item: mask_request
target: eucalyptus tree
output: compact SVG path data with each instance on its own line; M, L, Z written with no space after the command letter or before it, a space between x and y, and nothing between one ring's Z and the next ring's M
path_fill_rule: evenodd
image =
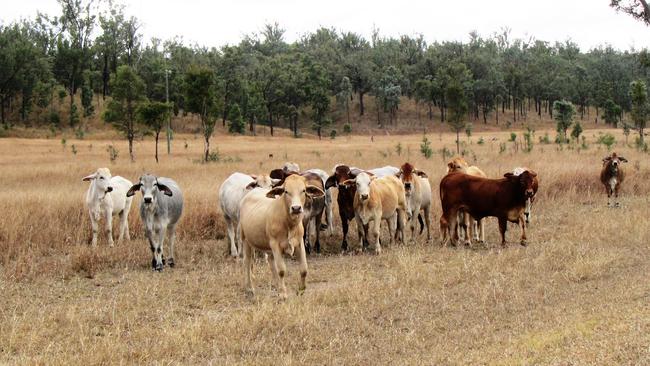
M646 84L643 80L635 80L630 85L631 112L631 117L635 127L639 134L639 145L644 146L644 130L646 126L648 118L650 117L650 107L648 99L648 94Z
M198 66L193 66L186 72L184 80L185 107L187 112L199 115L201 122L202 133L204 138L204 162L208 162L210 158L210 139L213 134L217 116L219 112L219 92L216 82L214 73L210 68Z

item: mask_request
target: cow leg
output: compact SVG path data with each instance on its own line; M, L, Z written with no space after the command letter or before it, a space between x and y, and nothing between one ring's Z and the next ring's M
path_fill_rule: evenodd
M620 207L619 196L619 189L620 185L617 183L614 189L615 203L615 207Z
M610 187L608 186L606 187L607 199L607 206L610 207L611 207L611 201L612 191Z
M305 247L303 242L298 247L299 268L300 272L300 282L298 292L299 296L303 294L306 288L306 280L308 268L307 264ZM321 230L317 230L317 237L319 232Z
M397 239L398 235L398 226L397 215L395 215L395 216L385 220L386 223L389 231L389 245L394 245Z
M106 211L105 212L105 230L107 237L109 247L113 247L114 243L112 232L112 212L108 210Z
M253 251L251 246L244 240L243 243L243 266L245 285L245 290L247 294L251 296L254 295L254 290L252 285L251 276L253 261L252 262ZM270 261L269 257L266 259Z
M416 218L416 217L412 215L408 212L404 210L402 210L398 208L397 211L397 231L399 235L400 241L405 244L405 235L406 219L411 220L411 222L415 222ZM410 218L406 217L410 215Z
M272 273L273 282L273 286L277 289L279 289L279 279L277 269L275 263L275 262L272 257L267 255L266 258L267 262Z
M234 221L229 217L228 216L224 216L227 226L227 237L230 248L230 255L233 257L237 257L238 253L236 242L236 237Z
M328 226L328 232L330 236L333 235L333 216L332 201L331 192L330 190L326 190L326 194L325 199L326 205L325 209L326 215L326 223Z
M506 242L506 238L505 236L507 228L507 219L505 218L499 217L498 220L499 228L502 240L502 242L501 243L503 247L505 247L507 243Z
M127 215L126 215L124 210L123 210L118 214L119 218L119 230L118 243L120 243L124 238L125 234L125 230L128 225L126 221Z
M473 221L474 221L471 216L468 212L464 212L463 218L464 236L464 245L467 246L471 246L471 242L472 234L471 232L473 228L472 227Z
M366 239L365 235L367 232L366 228L363 224L361 219L357 216L355 218L357 229L359 241L359 245L362 249L366 247Z
M176 236L175 225L172 226L168 228L169 232L169 241L168 256L167 263L170 268L172 268L175 266L174 255L174 246L176 238Z
M427 237L427 242L431 241L431 227L430 210L430 206L428 206L424 208L424 216L425 214L424 220L427 232L427 234L426 239Z
M446 218L444 212L442 216L441 214L440 223L440 229L442 238L441 242L441 246L445 247L448 243L450 238L450 225L448 219Z
M277 240L273 240L270 242L271 250L272 248L273 259L278 272L278 289L280 298L284 300L287 298L287 292L285 284L284 278L286 274L286 265L282 256L282 252L280 248L280 244ZM304 247L302 250L304 251Z
M483 244L486 243L485 236L485 226L484 228L485 221L484 219L480 219L479 221L478 219L478 228L480 233L478 234L480 235L479 242Z
M381 218L379 217L373 220L372 234L373 234L375 242L375 250L376 254L380 254L381 252L381 246L379 238L380 238L380 232Z
M460 241L459 235L461 231L458 226L459 226L458 217L459 219L458 212L454 212L453 214L449 215L450 216L449 227L451 228L452 232L450 233L452 246L457 246L459 239Z
M313 226L317 228L315 231L315 237L316 235L315 243L315 247L316 253L320 254L321 252L320 239L320 225L322 218L323 212L320 212L315 219L316 224Z
M311 253L310 234L310 227L311 219L309 219L305 224L304 222L304 227L303 240L305 249L307 253Z
M99 225L98 220L99 217L95 215L92 211L88 211L90 212L90 217L92 232L91 246L96 246L97 244L98 230Z
M341 245L341 251L344 252L348 250L347 235L348 235L349 225L348 219L342 215L340 216L342 225L343 237Z
M521 227L522 233L520 241L520 243L522 246L526 246L527 245L526 230L526 225L525 220L524 218L520 216L519 219L519 223Z

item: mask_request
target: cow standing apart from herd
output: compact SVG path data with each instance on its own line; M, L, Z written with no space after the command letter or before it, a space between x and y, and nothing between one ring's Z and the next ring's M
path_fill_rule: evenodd
M268 175L251 175L235 172L223 182L219 190L220 206L226 222L230 253L234 258L242 255L246 290L252 294L251 272L253 251L257 250L271 254L267 259L280 296L287 298L285 282L286 270L283 254L298 255L300 271L299 293L305 290L307 271L306 256L312 248L309 231L315 232L314 250L320 254L320 231L326 229L333 233L331 188L338 189L337 200L342 227L341 251L349 250L348 240L349 222L356 219L360 250L369 247L371 233L375 253L381 253L380 228L383 220L389 231L389 241L405 242L405 228L410 227L410 241L416 240L416 217L420 224L420 236L426 225L428 242L431 238L430 221L432 190L426 173L407 163L398 168L389 166L366 170L337 163L331 175L320 169L311 169L301 172L297 163L287 163L280 169L275 169ZM502 245L506 245L507 221L517 223L521 228L520 244L527 245L526 226L530 222L531 210L539 185L538 174L527 168L516 168L499 179L491 179L477 167L471 166L462 158L454 158L447 165L447 174L440 180L439 191L442 210L440 225L443 246L450 242L455 245L463 238L465 245L471 245L471 239L484 243L484 217L497 217ZM113 177L107 168L101 168L82 180L91 182L86 197L93 233L92 244L96 245L99 219L104 216L109 246L113 245L111 222L114 214L120 217L120 241L124 236L129 240L128 218L132 197L139 190L143 196L140 209L146 237L152 252L152 269L161 271L165 265L174 266L174 246L176 227L183 212L183 195L178 185L171 179L144 174L135 185L120 176ZM604 158L600 178L608 197L608 206L619 206L619 190L625 176L621 164L628 162L625 158L614 153ZM164 259L163 246L165 236L169 236L168 258ZM326 224L320 223L324 213Z

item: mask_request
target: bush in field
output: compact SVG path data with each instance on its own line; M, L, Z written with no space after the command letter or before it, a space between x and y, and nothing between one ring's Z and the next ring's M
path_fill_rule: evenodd
M428 159L432 157L433 151L431 148L431 143L426 136L423 136L422 142L420 146L420 150L424 157Z
M606 146L608 151L612 148L611 147L615 142L615 138L612 134L607 133L600 136L599 137L597 141L598 143Z
M558 138L556 141L563 143L568 142L567 131L573 122L573 118L575 113L575 108L571 102L564 100L559 101L555 101L553 104L554 120L555 118L557 124L556 128L558 133Z

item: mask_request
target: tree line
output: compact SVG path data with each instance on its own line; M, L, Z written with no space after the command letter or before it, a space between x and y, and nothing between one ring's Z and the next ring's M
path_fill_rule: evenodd
M82 120L94 114L93 98L108 99L102 118L116 125L132 143L138 124L150 126L157 139L170 115L193 113L199 116L206 146L204 159L208 159L210 137L218 120L233 133L254 133L256 124L268 125L272 136L275 126L288 127L297 137L301 128L312 128L320 137L332 120L345 121L349 130L350 114L369 114L367 95L373 96L375 118L379 127L399 123L400 102L411 99L427 118L449 123L457 134L470 122L488 123L488 118L498 124L505 117L515 122L532 115L553 117L555 101L568 101L575 106L577 115L584 118L590 107L597 109L594 117L616 125L627 111L638 115L630 83L647 81L650 57L646 51L622 51L606 45L587 50L570 41L552 43L534 39L512 39L507 29L486 37L472 31L467 42L426 42L423 35L384 37L375 29L369 40L356 33L321 27L293 42L285 41L285 31L277 24L267 24L260 33L245 36L238 44L213 47L185 44L182 38L143 40L140 20L126 14L124 6L111 1L91 0L58 0L61 13L55 16L38 13L35 18L0 26L0 118L5 129L17 124L79 127ZM69 111L67 120L62 121L57 109L67 100ZM626 12L625 4L613 0L612 5Z

